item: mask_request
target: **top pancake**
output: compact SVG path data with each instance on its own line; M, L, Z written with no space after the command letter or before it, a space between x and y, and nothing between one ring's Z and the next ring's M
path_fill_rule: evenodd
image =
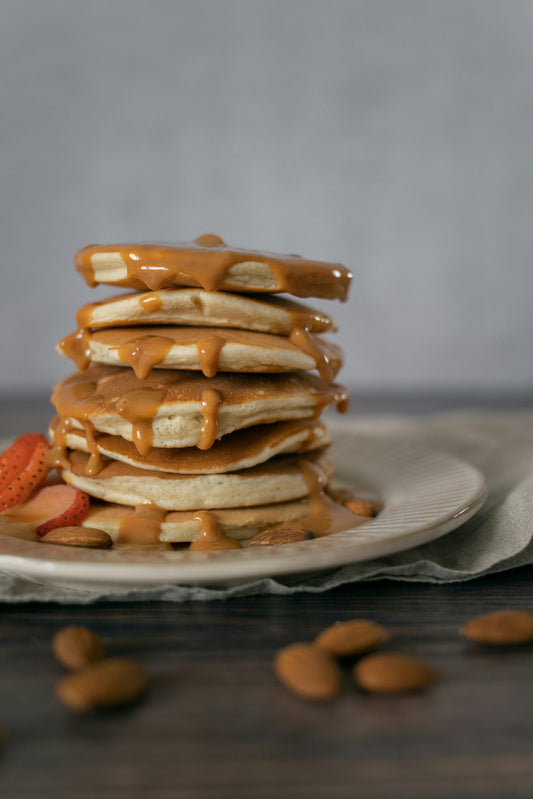
M80 329L138 325L170 325L227 327L288 336L295 328L302 328L312 333L334 332L336 327L333 321L322 312L280 297L249 296L220 292L209 292L196 288L174 289L117 295L81 307L75 316Z
M228 247L221 238L212 234L206 234L191 242L166 244L158 243L91 245L76 253L75 265L88 284L94 286L101 283L127 287L140 290L182 287L200 287L210 292L220 290L241 292L288 293L298 297L315 297L325 299L346 299L352 274L341 264L307 260L295 255L279 255L259 251Z

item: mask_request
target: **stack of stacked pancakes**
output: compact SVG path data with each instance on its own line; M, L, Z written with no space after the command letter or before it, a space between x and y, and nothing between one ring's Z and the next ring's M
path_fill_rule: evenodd
M227 247L219 237L209 234L185 244L88 246L76 255L76 267L89 285L110 284L134 290L81 307L77 315L78 329L57 345L60 353L75 360L78 371L55 387L52 398L58 415L51 424L55 462L64 480L95 498L84 524L106 530L116 540L130 543L193 542L191 548L228 548L268 527L297 522L319 535L348 527L356 518L324 493L334 469L324 451L331 441L320 415L325 407L335 404L343 411L347 403L347 391L333 381L342 361L340 350L320 335L337 329L329 316L276 294L284 292L297 296L345 300L351 276L344 266Z

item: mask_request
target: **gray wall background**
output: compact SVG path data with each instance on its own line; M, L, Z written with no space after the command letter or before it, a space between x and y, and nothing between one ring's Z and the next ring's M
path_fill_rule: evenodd
M2 392L45 390L73 367L54 353L54 344L73 327L76 307L111 291L88 289L71 266L75 250L90 242L188 239L207 231L217 232L230 243L343 261L357 276L348 305L328 304L341 326L340 339L348 354L343 380L360 391L456 389L527 390L532 389L533 295L533 3L528 0L131 0L0 0L0 355Z

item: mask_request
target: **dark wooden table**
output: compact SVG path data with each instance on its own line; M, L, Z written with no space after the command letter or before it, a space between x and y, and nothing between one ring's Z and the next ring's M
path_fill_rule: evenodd
M323 595L265 596L200 603L108 603L81 607L32 604L2 607L0 619L0 722L9 735L0 757L0 795L6 799L120 798L187 799L253 797L260 799L351 799L355 797L397 798L532 797L533 791L533 644L510 651L488 651L461 640L456 631L471 616L505 606L533 609L533 569L527 568L458 585L436 586L382 581L339 588ZM388 626L392 633L391 647L420 656L439 670L440 680L431 690L415 696L375 697L357 691L348 677L340 698L325 705L305 703L288 694L274 679L271 666L276 649L296 640L311 640L325 625L354 617L367 617ZM54 699L54 686L62 672L51 655L50 640L57 629L71 623L89 626L106 640L111 654L133 656L146 664L152 679L146 699L128 710L89 717L74 717ZM0 436L43 425L49 410L41 403L9 403L0 404Z

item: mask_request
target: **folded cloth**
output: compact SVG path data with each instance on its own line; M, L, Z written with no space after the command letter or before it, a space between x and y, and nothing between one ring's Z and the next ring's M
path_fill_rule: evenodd
M389 557L346 566L310 577L256 579L227 588L167 585L155 588L124 589L84 592L36 584L5 572L0 572L0 601L15 603L35 601L84 604L107 600L153 600L172 601L222 599L229 597L268 593L281 595L303 592L320 593L345 583L386 578L396 580L441 583L465 581L479 576L533 563L533 411L493 412L476 412L472 411L426 416L362 416L353 421L351 427L361 433L387 437L394 441L411 442L447 452L478 467L487 477L489 497L481 511L457 530L430 543Z

